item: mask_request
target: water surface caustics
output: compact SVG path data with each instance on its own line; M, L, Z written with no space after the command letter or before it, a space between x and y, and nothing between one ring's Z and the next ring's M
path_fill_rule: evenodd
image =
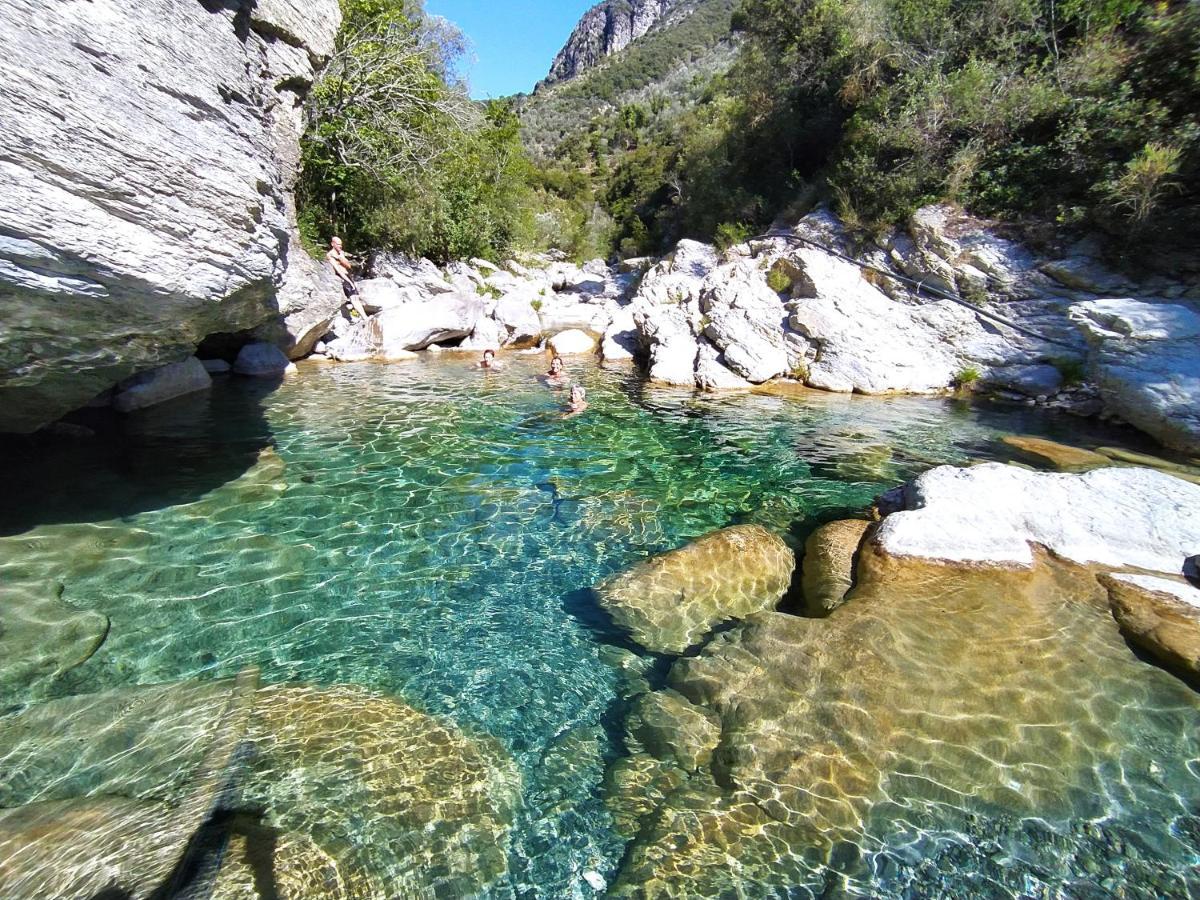
M645 387L634 376L572 363L592 405L584 416L563 420L565 393L537 380L545 358L513 358L504 372L475 372L461 356L396 365L308 366L274 392L244 380L132 417L111 455L91 447L12 462L0 530L4 657L0 677L0 811L66 812L94 831L141 835L144 821L219 801L237 812L216 893L241 897L265 841L273 848L279 890L330 896L585 897L661 878L653 833L634 846L610 771L636 758L623 737L628 701L665 679L665 663L640 651L601 614L587 588L641 559L728 524L759 523L796 544L818 523L860 513L878 493L936 464L1002 456L994 438L1008 431L1068 439L1086 426L1026 410L920 398L709 396ZM769 855L750 848L742 866L718 853L701 861L726 873L703 889L733 896L807 896L838 888L862 896L1059 896L1094 866L1097 884L1120 877L1127 858L1156 881L1121 885L1127 896L1182 895L1200 854L1195 694L1127 651L1103 609L1080 605L1064 618L1063 629L1095 628L1104 650L1073 655L1070 710L1087 707L1096 742L1084 759L1047 741L1045 766L1074 772L1058 797L1036 792L937 790L938 744L923 734L921 705L865 732L876 798L855 826L821 849L785 826ZM1031 653L1031 674L992 699L996 732L989 742L971 728L945 755L947 770L976 773L971 751L993 760L1001 743L1021 740L1026 706L1041 730L1056 722L1055 667ZM888 653L920 649L922 675L935 680L939 652L958 660L974 631L942 627L945 606L907 602L889 621ZM204 774L217 751L200 745L249 671L261 682L238 733L253 748L228 785ZM729 784L702 770L690 788L697 802L733 811L712 826L771 834L780 824L740 820ZM833 635L856 653L821 655L823 686L872 645ZM845 700L816 689L801 699L813 717ZM0 836L29 833L15 813L0 819ZM105 720L78 716L87 704L118 711ZM151 703L145 685L182 685ZM821 646L823 622L811 622L808 642Z

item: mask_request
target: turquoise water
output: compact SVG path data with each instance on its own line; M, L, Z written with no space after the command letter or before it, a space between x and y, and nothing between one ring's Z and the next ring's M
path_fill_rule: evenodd
M35 591L61 583L63 603L109 617L108 633L95 656L64 674L0 680L0 710L21 711L53 698L191 679L211 681L257 666L262 682L359 686L453 721L469 734L495 737L520 770L521 797L507 850L507 872L485 891L496 898L593 896L585 871L613 881L625 849L601 795L605 767L620 754L625 696L663 680L666 663L641 653L603 617L586 589L608 574L708 531L734 523L758 522L798 543L820 522L863 512L877 494L936 464L1005 457L994 440L1008 431L1079 440L1088 426L1018 407L979 407L947 399L821 397L805 402L762 396L711 397L647 387L631 374L573 365L592 402L586 415L563 420L564 392L537 379L545 359L513 357L504 372L483 373L452 357L397 365L308 366L277 389L238 380L130 419L114 442L22 456L7 466L6 505L0 528L0 575L8 589ZM949 860L948 890L968 897L972 859ZM1096 432L1096 440L1127 440L1129 435Z

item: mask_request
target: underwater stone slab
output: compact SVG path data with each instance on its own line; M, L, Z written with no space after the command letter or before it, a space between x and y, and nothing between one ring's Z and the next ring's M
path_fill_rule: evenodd
M267 824L287 834L306 837L330 858L347 882L364 886L355 896L475 896L507 871L507 842L515 810L520 801L521 779L515 764L493 738L468 736L454 725L417 711L400 702L351 687L319 689L300 686L271 686L258 692L247 736L257 747L242 789L247 802L263 807Z
M42 679L51 678L86 662L104 642L109 630L109 618L98 612L77 609L62 601L63 585L16 585L8 584L0 595L0 689L25 688Z
M648 559L605 581L595 589L601 606L643 646L654 652L679 654L699 641L717 624L772 608L787 592L795 562L792 552L782 539L758 525L740 525L710 533L680 548Z
M872 523L864 520L844 520L830 523L820 527L806 540L802 565L802 585L806 611L809 615L824 616L840 605L853 585L854 560L864 536Z
M113 401L113 406L118 412L127 413L151 406L192 393L211 388L212 382L206 365L192 355L181 362L172 363L139 374L121 383Z
M1170 669L1192 679L1200 678L1200 590L1184 582L1149 576L1122 573L1100 576L1108 591L1113 614L1123 633L1134 643L1142 647Z
M1039 544L1072 561L1174 573L1200 543L1200 487L1156 470L1133 468L1102 468L1081 475L1034 472L993 462L965 469L942 466L924 473L905 489L906 510L887 516L874 541L886 554L979 564L1031 566L1033 562L1032 544Z
M1021 435L1009 435L1001 439L1003 443L1017 450L1029 461L1048 466L1060 472L1082 472L1113 465L1112 460L1099 453L1037 437Z
M283 376L295 371L295 367L284 353L275 345L262 342L253 342L241 348L233 366L233 373L244 376L270 378Z

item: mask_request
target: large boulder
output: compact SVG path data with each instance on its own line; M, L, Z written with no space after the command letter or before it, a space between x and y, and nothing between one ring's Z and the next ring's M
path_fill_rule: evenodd
M768 286L760 270L749 262L740 262L727 269L718 270L701 295L700 308L705 317L704 335L723 352L725 365L747 381L761 383L777 376L789 373L806 362L807 342L786 327L788 315L778 294Z
M1100 576L1107 589L1113 614L1122 631L1130 640L1150 653L1167 667L1189 679L1200 681L1200 590L1183 581L1138 574L1121 573Z
M738 390L747 390L752 387L751 383L733 371L728 364L725 356L705 338L701 338L698 343L698 350L695 362L695 382L697 387L705 391Z
M710 533L681 548L648 559L605 581L595 589L599 600L617 624L629 631L637 642L653 652L679 654L702 639L715 625L775 607L788 589L795 561L790 548L777 536L758 525L740 525Z
M1159 572L1178 572L1184 559L1200 548L1200 486L1155 470L1136 468L1102 468L1080 475L1036 472L993 462L964 469L942 465L923 474L905 489L905 510L886 517L874 540L886 554L956 562L1030 566L1033 562L1032 544L1042 545L1059 557L1083 564L1136 567Z
M542 301L537 310L543 333L553 333L573 329L585 330L599 335L604 332L611 318L611 312L602 304L584 302L567 295L552 295Z
M871 523L864 520L841 520L821 526L806 540L802 565L802 586L806 613L815 616L827 615L843 603L853 584L855 560L861 543Z
M936 391L950 385L960 365L945 343L909 306L895 302L866 280L856 266L821 251L806 248L795 251L793 258L804 276L793 288L796 298L789 304L791 328L809 339L817 348L816 358L809 366L807 384L830 391L867 393L908 392L916 393Z
M211 388L212 380L206 366L193 355L186 359L140 373L120 383L113 399L113 406L119 412L128 413L182 396Z
M504 326L508 333L506 344L525 345L538 342L542 334L542 323L534 304L541 304L545 300L529 286L511 290L499 298L492 314L493 318Z
M301 253L292 221L291 188L298 156L302 101L341 21L337 0L301 4L280 0L251 7L172 0L71 2L49 6L27 0L2 0L7 37L0 73L11 121L0 133L0 165L6 185L0 209L0 430L29 431L70 411L130 375L181 358L210 334L246 331L280 314L279 292L290 259Z
M278 378L294 372L296 368L279 348L274 345L263 342L253 342L241 348L233 365L233 373L244 376L266 378Z
M1192 453L1200 453L1200 313L1182 305L1123 299L1105 299L1076 304L1070 312L1088 339L1090 374L1100 390L1106 409L1170 447Z
M649 270L642 279L635 298L651 305L672 305L698 299L702 285L708 276L720 263L719 253L712 246L689 240L681 240L670 255Z
M624 362L633 360L639 349L639 337L633 311L628 307L617 309L605 330L601 347L602 359L606 362Z
M639 342L648 350L649 376L653 381L670 385L695 386L695 369L698 350L697 338L693 332L685 307L677 305L644 306L632 312L639 336Z
M440 295L426 300L406 303L386 309L371 319L379 334L378 354L387 357L397 351L410 351L421 350L436 342L465 337L471 334L483 313L483 302L476 294L453 293Z
M463 341L460 347L465 350L482 350L489 349L498 350L508 341L509 335L507 328L492 318L481 317L476 324L470 336Z
M571 329L555 335L546 343L550 350L559 355L573 355L593 353L596 347L596 340L589 333L576 329Z

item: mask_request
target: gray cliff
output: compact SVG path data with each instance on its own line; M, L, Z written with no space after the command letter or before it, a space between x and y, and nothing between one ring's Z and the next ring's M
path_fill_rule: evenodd
M623 50L635 40L650 31L676 3L672 0L605 0L586 12L566 43L553 62L549 74L542 84L547 85L569 80L596 66L606 58Z
M0 139L0 168L7 186L0 198L0 430L29 432L81 405L133 373L183 359L208 334L266 329L289 351L300 351L339 301L335 285L302 253L295 232L294 188L304 96L332 48L340 17L338 0L55 0L0 0L6 39L0 74L8 109Z

